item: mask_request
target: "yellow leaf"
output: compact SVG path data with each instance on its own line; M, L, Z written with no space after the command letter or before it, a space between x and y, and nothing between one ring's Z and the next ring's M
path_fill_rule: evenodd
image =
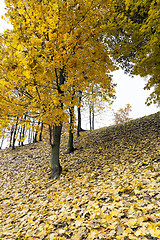
M156 229L154 231L154 235L159 238L160 238L160 230Z
M33 220L29 218L28 221L28 223L33 224Z
M131 227L138 225L137 224L137 220L135 219L131 219L126 223Z

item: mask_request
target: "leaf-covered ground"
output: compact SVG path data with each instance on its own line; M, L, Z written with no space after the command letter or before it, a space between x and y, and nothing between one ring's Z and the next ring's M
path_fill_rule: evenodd
M66 138L63 139L61 150L61 161L63 168L62 176L59 180L55 181L49 179L50 172L49 161L50 156L49 147L46 143L38 143L17 148L13 151L6 149L0 151L0 170L1 174L0 187L1 192L0 203L0 239L7 240L17 239L21 240L25 239L29 240L42 239L56 240L65 239L77 240L88 239L121 239L127 240L131 239L156 240L160 239L160 172L159 168L160 162L160 111L157 114L131 121L125 124L101 129L95 131L82 133L84 135L74 141L77 149L73 154L66 154L66 146L65 142Z

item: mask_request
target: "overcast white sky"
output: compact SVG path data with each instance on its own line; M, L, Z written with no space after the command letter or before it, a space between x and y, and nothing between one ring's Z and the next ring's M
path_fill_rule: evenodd
M150 91L145 90L143 89L145 85L145 79L138 76L136 76L132 78L127 75L123 73L123 70L118 70L113 73L114 82L117 83L116 94L117 98L112 106L111 106L114 111L118 110L120 108L124 108L126 104L128 104L129 103L132 107L132 112L130 113L130 117L134 119L140 117L154 113L159 111L159 108L155 105L146 106L145 103L146 99L149 95ZM113 118L112 111L106 108L106 110L101 116L97 116L96 121L95 127L97 128L113 124ZM0 19L0 32L3 32L6 28L10 28L11 26L7 24L4 20ZM2 16L5 12L5 5L3 0L0 0L0 15ZM89 126L88 122L86 118L86 111L85 113L85 118L86 120L83 125L84 128L89 128Z

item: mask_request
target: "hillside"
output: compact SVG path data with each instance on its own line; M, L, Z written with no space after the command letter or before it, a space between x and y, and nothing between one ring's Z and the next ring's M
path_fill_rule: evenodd
M20 240L26 239L31 240L39 239L54 240L69 239L73 240L92 239L119 239L123 240L138 239L160 240L160 145L160 111L158 113L138 119L129 122L121 125L113 126L93 131L85 131L79 138L75 139L75 143L76 151L71 154L66 154L66 137L63 137L61 145L61 161L63 169L61 178L55 181L49 179L50 172L49 159L50 158L49 147L47 143L38 143L27 145L23 147L17 147L13 152L10 149L0 150L0 171L1 175L0 184L0 239L7 240L15 239Z

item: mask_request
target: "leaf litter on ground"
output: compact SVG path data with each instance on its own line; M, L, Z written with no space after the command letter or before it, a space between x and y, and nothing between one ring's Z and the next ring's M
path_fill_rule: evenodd
M160 172L159 168L160 162L160 111L158 113L122 124L99 129L92 131L87 131L82 133L81 137L75 139L75 145L76 151L71 154L66 154L67 138L64 136L61 143L61 155L60 159L63 167L63 171L61 177L57 181L49 180L50 172L50 147L46 143L42 142L27 145L23 147L17 147L13 152L9 149L0 150L0 171L1 175L0 188L1 192L0 201L0 239L7 240L17 239L18 240L32 240L39 239L54 240L69 239L73 240L92 239L119 239L123 240L138 239L145 239L160 240Z

